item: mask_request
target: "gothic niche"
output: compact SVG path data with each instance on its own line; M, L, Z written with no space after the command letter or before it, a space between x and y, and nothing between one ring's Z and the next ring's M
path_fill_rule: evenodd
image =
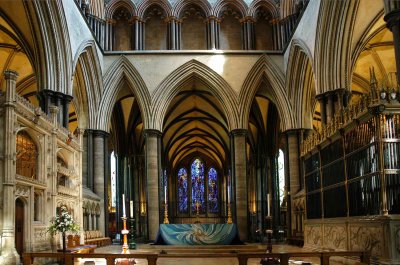
M126 8L122 7L121 7L115 11L112 17L115 23L114 26L114 50L120 51L127 50L132 50L132 28L131 17L132 17L130 13Z
M165 15L162 9L158 6L154 5L147 10L144 17L145 25L145 50L167 50L167 26L165 22Z
M273 21L270 13L266 8L262 7L260 7L257 11L255 16L256 20L255 25L254 23L255 39L255 49L258 50L274 50L273 29Z
M33 179L37 179L37 169L38 151L36 145L28 133L24 131L22 131L17 134L16 147L16 174L22 176Z
M206 25L204 22L206 18L204 12L195 5L191 5L185 9L181 16L182 23L181 36L181 48L184 50L207 50L206 39Z
M241 34L241 26L240 19L242 18L239 12L234 9L227 7L222 13L220 19L221 19L220 34L220 49L225 50L238 50L242 49Z

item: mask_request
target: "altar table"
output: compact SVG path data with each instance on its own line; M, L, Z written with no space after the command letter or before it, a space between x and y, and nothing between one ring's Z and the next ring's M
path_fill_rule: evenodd
M232 245L243 244L240 240L236 224L160 224L160 225L155 244L160 245Z

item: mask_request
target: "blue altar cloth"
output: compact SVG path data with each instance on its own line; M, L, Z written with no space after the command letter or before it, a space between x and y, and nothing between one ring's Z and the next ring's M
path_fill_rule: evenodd
M243 244L240 240L236 224L160 224L160 226L155 243L158 245L232 245Z

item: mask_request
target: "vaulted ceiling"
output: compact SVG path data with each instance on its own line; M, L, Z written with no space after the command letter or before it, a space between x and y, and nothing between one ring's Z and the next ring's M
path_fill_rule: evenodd
M182 161L189 157L198 156L214 161L219 167L223 168L227 165L227 161L229 156L229 134L227 120L218 101L205 87L200 81L195 81L187 85L186 89L183 89L172 101L164 120L163 139L163 147L166 157L167 163L170 163L171 168L175 168Z

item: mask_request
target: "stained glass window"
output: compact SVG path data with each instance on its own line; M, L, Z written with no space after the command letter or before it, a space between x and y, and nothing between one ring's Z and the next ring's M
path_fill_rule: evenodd
M218 198L217 171L212 167L211 167L208 172L208 204L209 212L212 213L218 213Z
M192 194L191 195L192 202L191 203L192 212L197 214L197 207L200 214L201 213L205 213L205 200L204 196L205 194L204 171L204 164L200 159L196 159L192 162L191 169L191 186L192 184L191 190Z
M178 172L178 207L179 213L187 213L188 211L188 183L187 172L185 168L181 168Z
M284 154L282 150L281 149L279 150L278 163L279 182L279 190L280 204L282 204L284 198L285 178L284 158Z

